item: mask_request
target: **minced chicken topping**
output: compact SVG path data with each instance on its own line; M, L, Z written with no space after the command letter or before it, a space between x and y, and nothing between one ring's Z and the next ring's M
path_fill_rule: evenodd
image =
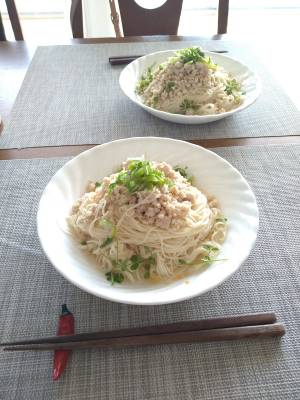
M177 51L174 57L169 58L167 62L160 64L157 68L151 67L143 74L136 87L136 91L141 97L144 104L153 108L171 113L189 115L198 115L219 114L237 108L243 101L243 94L240 83L221 67L212 62L210 57L205 56L201 49L195 47Z

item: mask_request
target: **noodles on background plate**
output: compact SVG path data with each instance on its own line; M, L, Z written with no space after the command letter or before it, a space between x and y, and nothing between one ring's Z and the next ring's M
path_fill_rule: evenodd
M171 166L165 162L147 161L142 157L138 159L128 159L118 172L106 177L100 182L89 182L86 193L73 205L71 213L67 220L71 234L75 237L83 251L93 254L107 278L112 284L127 281L148 281L152 283L179 279L215 261L221 261L217 257L226 235L227 224L215 198L207 196L198 188L193 185L186 168Z
M222 67L218 65L198 47L194 47L176 51L175 56L169 57L167 61L155 66L149 67L142 75L136 87L136 93L140 96L143 103L148 106L159 110L175 114L192 115L209 115L227 112L239 107L243 103L245 92L242 88L240 83L228 72Z

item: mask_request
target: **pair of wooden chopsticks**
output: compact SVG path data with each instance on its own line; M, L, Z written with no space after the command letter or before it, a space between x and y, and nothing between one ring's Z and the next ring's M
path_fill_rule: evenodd
M130 55L128 56L119 56L109 57L109 63L112 65L124 65L128 64L136 59L140 57L142 57L142 55ZM225 50L213 50L210 52L217 53L226 53L229 51Z
M72 335L48 337L1 343L0 346L6 351L41 350L63 349L116 348L135 346L166 344L206 342L215 341L234 340L263 337L277 337L285 334L285 329L284 325L280 323L276 323L277 319L275 313L260 313L217 318L204 320L188 321L147 327L123 329L112 331L103 331L91 333L85 333Z

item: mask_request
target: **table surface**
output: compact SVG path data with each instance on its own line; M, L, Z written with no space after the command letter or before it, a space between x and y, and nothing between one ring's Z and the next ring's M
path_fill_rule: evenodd
M0 78L0 114L5 123L10 112L29 65L37 47L35 44L31 44L24 41L12 42L0 42L0 69L1 73ZM73 45L80 44L103 43L119 43L126 42L149 41L163 41L161 40L174 41L179 40L186 41L192 38L188 37L172 36L164 37L159 36L155 37L145 37L117 38L82 39L73 39L62 41L59 43L51 43L54 45Z
M23 362L18 364L11 358L9 363L4 364L4 378L8 383L11 375L19 387L15 390L22 390L23 398L35 399L34 394L39 395L39 391L44 393L44 398L53 398L53 391L67 391L70 395L78 389L78 397L94 398L95 393L101 392L105 398L124 398L123 387L121 383L117 389L109 382L126 382L129 394L134 387L136 374L140 374L140 380L153 395L146 398L167 398L170 394L165 392L166 375L160 373L166 364L171 372L169 378L176 375L184 364L189 367L188 376L194 376L191 386L186 378L186 386L182 386L180 378L180 385L172 389L172 398L184 398L189 383L190 396L185 398L192 398L195 386L203 385L206 394L212 389L212 399L219 395L213 393L215 384L218 387L224 378L224 385L234 382L233 393L249 398L271 399L275 392L280 399L282 394L289 393L289 398L296 399L298 395L297 388L290 384L298 381L297 347L299 342L295 322L287 318L292 315L291 309L297 311L298 298L296 280L296 272L297 254L295 254L297 225L297 214L291 219L289 212L297 200L297 178L298 170L295 155L291 146L279 146L276 150L270 145L279 144L300 144L300 135L290 136L225 139L216 139L194 140L193 143L211 148L224 148L216 150L222 156L232 156L233 163L238 162L237 168L247 177L247 173L252 170L252 185L259 194L258 199L265 206L261 206L261 237L252 258L244 268L240 285L234 283L230 292L230 281L216 290L221 293L214 297L215 291L202 298L199 307L211 314L216 312L211 297L217 299L221 306L219 313L224 316L227 311L221 307L228 305L230 308L236 295L236 290L240 290L243 300L239 305L243 313L252 309L247 306L274 307L286 316L289 333L282 341L284 351L277 345L278 350L273 353L274 342L263 341L247 344L246 349L244 343L231 343L214 347L216 352L215 359L211 360L209 344L203 347L199 357L207 368L202 368L200 379L194 372L198 365L193 353L193 347L184 347L172 353L178 358L168 359L169 354L167 349L157 349L152 360L153 349L142 352L131 353L123 352L115 362L110 353L91 352L85 360L85 355L79 354L77 361L72 363L74 377L81 376L83 368L95 367L92 384L85 384L80 380L72 381L69 390L65 384L54 388L48 384L48 370L51 356L43 358L40 363L36 363L35 354L31 355L33 383L28 380L30 373L23 374L25 381L20 380L16 382L15 378L25 366ZM67 297L73 308L78 301L86 312L86 326L84 320L80 329L88 331L97 330L88 324L92 321L100 327L102 321L95 319L95 315L106 320L108 314L110 317L118 306L123 311L122 316L132 324L132 318L148 320L149 309L136 308L128 311L127 307L113 303L102 304L97 297L87 295L61 279L62 284L58 284L54 269L49 269L48 273L54 276L52 285L48 282L49 276L44 274L45 266L41 269L41 263L36 268L33 262L40 263L35 249L26 252L27 262L23 252L17 249L9 250L13 263L11 268L6 260L8 283L2 282L3 288L13 288L12 293L6 297L7 307L3 307L8 316L5 321L11 321L11 330L20 325L23 333L23 327L18 322L23 320L29 332L31 332L31 321L25 318L29 309L33 318L35 318L34 306L38 308L41 334L47 325L50 333L54 329L52 316L44 310L50 305L46 302L36 303L35 288L39 285L49 292L49 297L56 303L62 301ZM4 184L3 194L8 206L2 207L3 215L4 236L12 234L20 235L23 231L24 246L29 248L37 238L35 231L32 237L24 232L35 230L33 219L36 215L34 193L39 197L40 190L48 179L64 160L57 161L52 157L72 157L94 145L70 145L65 146L40 147L21 149L0 149L0 160L15 160L3 162L3 173L0 177L4 183L9 181L8 176L15 180L11 186L20 192L12 196L10 188L6 192ZM5 124L36 48L24 42L0 43L0 114ZM119 39L98 39L72 40L58 44L105 43L136 41L151 41L196 40L200 38L174 37L146 37ZM279 231L279 226L285 226L289 229L283 229L283 233L290 236L282 239L287 245L282 256L282 264L275 260L278 236L272 234ZM238 365L244 366L245 370L250 371L251 378L248 387L232 373ZM178 316L177 307L172 315L171 305L167 310L169 318L179 318L183 315L191 315L188 308L196 299L189 303L185 302L176 304L183 312ZM269 265L269 274L257 268L256 281L251 267L262 253L265 257L263 261ZM33 275L25 274L24 281L25 286L28 282L34 290L30 293L22 289L18 284L24 275L22 268L24 264L32 267ZM140 365L149 365L149 359L154 364L150 390ZM25 200L21 202L25 210L34 208L26 224L20 224L20 218L24 213L18 214L19 198ZM266 292L269 302L255 304L250 302L251 298L245 291L245 286L253 296ZM9 314L11 310L8 305L12 297L23 303L25 307L18 307L18 313ZM272 191L264 183L269 181L268 175L270 168L275 168L278 181L272 181ZM12 232L11 227L17 223L5 222L5 217L18 219L19 228ZM272 154L282 161L278 167L270 166L269 162L272 158ZM270 387L271 375L280 382L286 383L285 387L276 387L273 381ZM225 391L220 394L220 398L229 399L231 394ZM38 380L40 376L47 376L47 385ZM155 395L157 387L163 388L162 396ZM283 371L286 365L287 374L294 372L294 376L284 376ZM54 398L72 399L64 392L63 397L58 395ZM267 290L264 282L275 284ZM136 362L127 368L130 357ZM31 276L34 276L38 283L32 285ZM286 195L291 201L291 205L286 205ZM286 272L281 268L283 264L289 267ZM112 369L115 375L112 380L109 374ZM291 345L293 350L288 352L290 358L285 357ZM290 282L295 283L290 294ZM31 181L34 191L28 190ZM253 150L250 146L256 145L257 153ZM14 370L12 376L9 368L19 368ZM16 267L20 275L16 279ZM235 274L234 279L238 279L240 274ZM83 379L88 379L91 374L87 374ZM290 267L289 262L294 263L294 268ZM158 318L155 311L152 318ZM100 370L104 364L109 367ZM17 161L17 159L29 159L25 161ZM226 374L231 377L226 382ZM161 386L156 386L159 378ZM67 287L61 292L62 285ZM6 327L7 335L11 331ZM37 160L40 157L48 160ZM106 315L103 309L110 312ZM286 156L291 154L291 160ZM27 185L21 185L25 180ZM135 367L134 374L130 373ZM279 221L278 216L284 218ZM12 211L4 213L7 209ZM215 369L210 367L215 364ZM236 146L242 146L239 150ZM293 257L287 256L293 253ZM289 280L286 274L290 274ZM11 389L10 383L7 388ZM24 387L27 392L23 392ZM249 154L252 158L248 159Z
M31 45L25 42L2 42L0 46L0 113L4 126L7 121L15 99L20 88L30 62L36 49L36 45ZM18 149L0 150L0 159L31 158L41 157L74 156L93 146L91 145L80 145L76 146L65 146ZM268 144L291 143L300 143L300 136L296 136L249 138L227 139L206 139L194 141L196 143L204 147L208 147L212 148L219 147ZM160 36L155 37L140 37L87 39L72 39L58 43L72 45L94 43L110 43L152 41L188 41L202 39L198 37ZM223 40L222 36L214 36L213 39L219 39Z

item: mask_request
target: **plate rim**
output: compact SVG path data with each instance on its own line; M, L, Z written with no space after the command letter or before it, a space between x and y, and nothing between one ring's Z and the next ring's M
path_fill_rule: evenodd
M238 107L232 110L217 114L201 115L187 115L172 113L156 109L152 107L146 105L136 98L131 97L124 88L123 83L124 76L131 66L139 63L139 60L144 60L149 57L157 54L166 53L174 53L179 50L183 50L182 49L167 50L163 50L155 52L150 53L136 59L124 67L120 73L119 78L119 85L123 93L128 98L133 102L147 111L153 115L161 114L161 117L156 116L165 120L175 123L179 121L172 121L172 119L177 118L181 119L183 121L180 123L194 124L208 118L214 119L212 118L222 119L241 111L245 109L251 105L255 103L260 96L262 92L262 85L261 80L258 74L250 68L244 63L240 61L233 57L226 55L203 50L206 55L213 56L218 55L219 57L227 59L232 61L242 66L248 70L254 78L255 82L256 96L249 102L247 104L243 103ZM205 122L207 123L216 121L214 120Z
M255 194L248 182L238 170L224 158L212 151L196 144L181 140L171 138L150 136L151 137L137 137L123 138L97 145L96 145L90 149L84 151L65 163L51 178L48 182L41 195L39 200L36 218L38 237L44 253L54 268L68 281L82 290L97 297L117 303L123 304L148 306L158 305L171 304L191 299L195 297L200 296L214 289L226 281L235 273L239 270L249 256L249 255L253 248L256 241L259 227L259 211ZM96 151L100 148L104 148L111 145L129 141L152 141L167 142L171 141L184 144L196 149L203 151L212 155L224 163L238 175L240 180L242 180L251 194L255 211L255 223L252 224L252 239L238 266L227 274L225 278L206 288L198 293L191 293L190 295L178 296L174 299L170 300L140 301L125 299L120 300L98 292L77 281L71 277L53 261L53 257L49 254L44 245L43 238L41 232L41 227L39 222L41 218L42 207L49 185L53 184L64 169L69 167L79 159L85 157L91 153Z

